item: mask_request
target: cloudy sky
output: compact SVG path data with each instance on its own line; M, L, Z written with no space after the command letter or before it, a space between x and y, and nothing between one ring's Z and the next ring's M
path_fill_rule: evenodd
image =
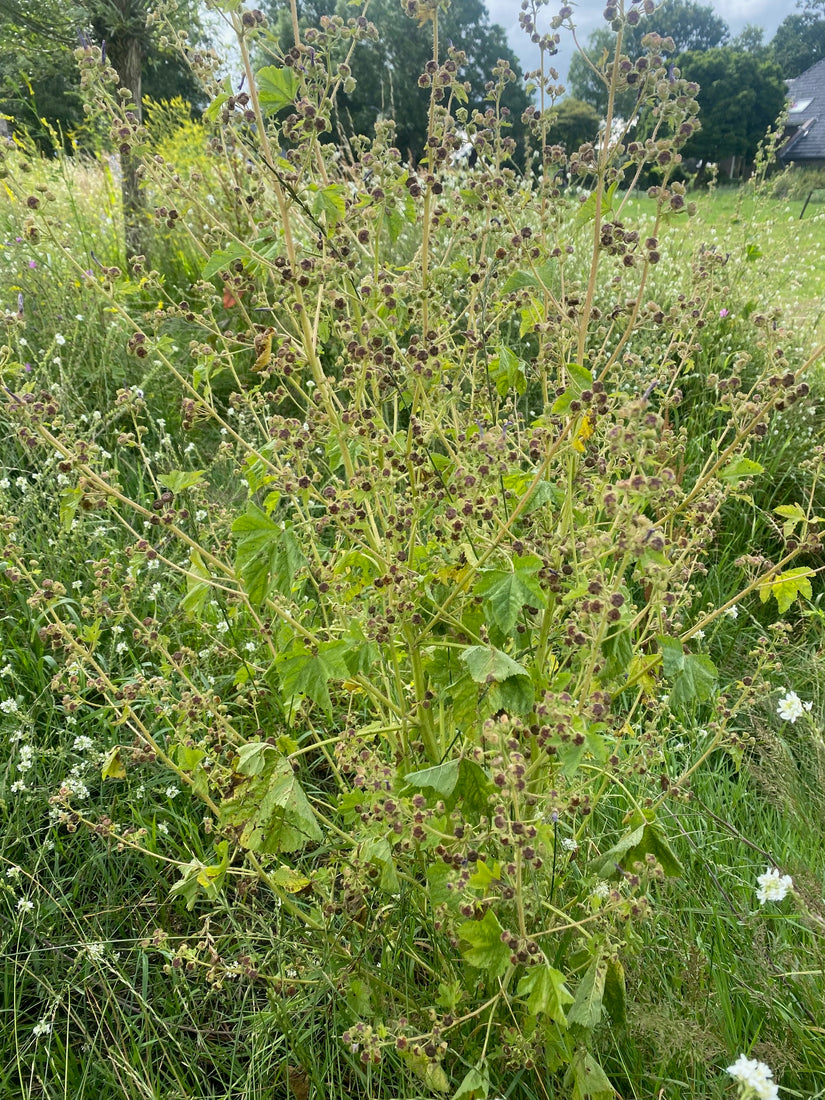
M733 34L738 33L747 23L762 26L765 30L765 41L769 41L781 21L796 10L796 0L712 0L710 5L728 24ZM491 21L502 25L507 32L510 45L521 61L523 68L530 69L538 67L538 53L520 29L518 23L520 0L486 0ZM590 31L603 23L604 0L580 0L572 5L576 10L575 20L580 31L580 41L586 40ZM563 37L561 51L555 63L563 80L566 76L572 50ZM561 1L552 0L546 9L548 26L551 13L558 9Z

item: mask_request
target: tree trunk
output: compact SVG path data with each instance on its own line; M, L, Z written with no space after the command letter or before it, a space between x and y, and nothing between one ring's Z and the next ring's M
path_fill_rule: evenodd
M137 171L141 159L131 152L121 152L122 196L126 254L128 260L135 256L147 254L147 222L143 195L140 189ZM121 39L118 45L117 56L112 56L112 62L118 73L122 85L130 90L134 102L131 108L139 124L142 118L142 98L141 75L143 58L141 40L135 37Z

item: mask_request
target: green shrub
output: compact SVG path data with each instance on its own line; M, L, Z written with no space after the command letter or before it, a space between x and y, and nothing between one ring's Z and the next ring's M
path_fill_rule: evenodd
M725 253L708 245L680 266L670 226L689 216L683 186L670 178L695 124L695 87L669 74L655 43L633 72L656 131L647 144L610 134L568 156L552 142L551 80L527 120L539 167L528 179L515 173L500 99L513 74L499 65L484 112L466 112L461 57L438 43L438 7L413 4L409 13L433 21L427 162L404 165L388 122L352 163L322 141L353 43L372 33L365 19L324 19L276 63L252 73L249 43L263 31L261 13L226 10L238 38L246 91L216 86L204 121L224 186L220 201L196 164L179 173L163 154L146 156L143 177L179 281L193 268L186 290L147 260L87 269L56 200L28 185L12 150L5 159L11 189L27 212L23 238L53 250L107 317L135 367L177 394L178 408L157 408L141 383L123 384L106 407L77 416L74 394L27 376L18 353L29 315L8 313L4 371L15 478L3 479L3 591L8 600L4 812L49 833L7 904L25 980L15 1008L37 1073L53 1090L81 1041L106 1054L91 1070L71 1063L71 1079L111 1096L145 1056L123 1036L136 1030L154 1054L133 1095L317 1094L611 1097L609 1031L645 1035L642 1009L628 1012L625 975L646 969L645 946L682 903L675 823L690 810L695 781L721 759L741 768L753 750L747 715L766 705L782 629L755 633L733 668L723 668L733 618L769 604L783 613L808 595L819 552L818 459L771 531L772 552L739 554L708 604L725 518L758 483L773 418L808 396L803 374L820 353L796 359L771 311L742 310L734 350L708 377L695 371L732 301ZM110 90L111 73L94 47L78 51L87 87L136 151L149 139ZM626 186L652 161L664 170L651 219L630 223ZM72 887L47 888L47 872L72 858L87 871ZM481 157L474 173L450 165L467 129ZM744 865L731 889L749 915L755 887ZM210 1041L181 1059L180 1020ZM72 966L44 958L37 938L45 928ZM812 940L817 917L798 893L795 916ZM74 1006L69 993L80 980L101 1001ZM101 891L89 932L75 914ZM610 61L611 99L628 77ZM229 1049L238 1028L250 1036L240 1055ZM658 943L681 962L683 944ZM579 188L558 188L561 167ZM814 1080L796 1065L798 1088Z

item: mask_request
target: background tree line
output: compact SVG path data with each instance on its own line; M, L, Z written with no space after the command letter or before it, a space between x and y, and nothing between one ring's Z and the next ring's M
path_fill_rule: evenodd
M96 140L84 118L78 76L71 52L84 37L105 45L111 61L139 103L144 96L158 100L181 96L196 114L204 105L200 90L182 60L162 47L147 27L147 0L0 0L0 109L45 149L52 148L57 133L68 145L93 148ZM702 129L685 148L685 155L711 161L730 155L751 158L761 137L782 109L786 81L825 57L825 0L799 0L797 11L786 17L769 43L759 27L749 26L736 37L712 6L692 0L664 0L653 14L623 29L623 49L632 59L642 54L642 36L652 31L673 39L672 62L686 78L699 82ZM377 120L393 116L402 155L418 158L425 142L427 93L416 84L430 54L430 30L405 16L399 0L373 0L368 14L379 30L378 41L359 44L351 61L356 87L337 102L338 138L371 133ZM611 51L616 32L606 23L589 36L585 57L573 57L566 94L557 104L553 140L570 148L595 138L606 111L606 86L597 71L600 58ZM468 108L484 107L486 82L494 65L503 57L520 77L522 71L501 27L491 23L483 0L454 0L440 17L443 42L466 52L465 77L472 87ZM354 10L343 0L299 0L299 17L304 25L317 24L322 15L352 16ZM529 100L520 82L509 85L502 101L510 113L511 133L520 149L523 130L520 117ZM183 0L176 17L196 41L207 36L196 0ZM292 30L285 0L266 0L264 8L287 48ZM620 113L629 114L635 105L631 92L618 105Z

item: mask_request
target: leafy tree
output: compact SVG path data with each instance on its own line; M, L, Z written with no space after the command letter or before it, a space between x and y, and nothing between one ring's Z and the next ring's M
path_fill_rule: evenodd
M665 38L672 37L677 53L693 50L708 50L724 45L729 37L729 28L723 19L714 12L713 8L691 0L666 0L649 16L642 15L637 24L628 24L623 27L622 51L634 59L643 53L642 41L645 35L654 32ZM578 54L573 57L569 72L568 87L572 95L589 103L604 117L607 109L607 95L606 84L593 69L604 55L612 56L616 35L607 25L596 29L588 38L585 58ZM627 115L635 103L635 96L622 96L618 104L619 113Z
M643 35L652 31L673 39L678 52L713 49L725 45L729 38L729 29L723 18L717 15L711 5L704 5L693 0L666 0L652 15L641 21L633 31L634 43L640 48Z
M608 27L599 27L589 35L585 52L586 57L579 53L574 54L570 64L567 88L572 97L591 105L602 119L606 116L608 99L607 84L597 70L601 58L611 56L616 39L615 35ZM625 103L619 103L619 113L623 115Z
M756 55L724 47L705 51L690 51L678 57L678 65L684 78L698 83L700 87L698 98L702 129L687 142L683 151L684 155L715 161L732 155L752 159L759 143L784 106L785 88L781 70L774 62Z
M766 56L770 48L764 41L764 28L755 24L747 24L740 33L730 41L731 48L739 51Z
M397 0L373 0L366 13L378 30L378 41L358 43L350 63L356 83L354 90L339 96L338 111L344 133L372 135L377 120L392 117L396 124L397 144L404 155L417 159L422 155L426 140L429 91L418 87L418 80L432 54L432 23L418 23L406 16ZM446 10L439 10L438 19L441 60L450 44L467 55L461 76L472 85L468 108L484 107L485 87L499 59L505 59L520 79L520 65L508 45L503 27L491 23L483 0L453 0ZM518 141L522 133L521 115L530 102L519 79L506 86L501 103L510 111L511 135ZM352 16L352 8L343 0L314 0L300 7L301 22L316 26L322 15ZM270 0L269 10L277 24L281 48L292 45L290 23L282 0Z
M807 10L802 12L788 15L779 26L770 44L775 62L780 68L785 79L793 79L825 57L825 19L813 10Z
M563 145L569 152L578 148L585 142L594 141L598 134L600 119L599 113L588 102L572 97L567 97L560 101L555 110L553 123L549 132L549 141Z
M196 83L178 56L163 52L147 24L148 0L73 0L68 4L55 0L0 0L0 110L14 118L43 148L52 149L54 135L61 132L65 139L85 126L77 67L71 51L88 38L102 45L123 86L131 90L136 113L140 119L144 91L155 99L180 95L196 99L200 94ZM121 153L123 203L127 255L146 251L140 230L142 202L137 177L137 162L129 153ZM189 3L180 3L175 14L181 25L198 28L195 8Z

